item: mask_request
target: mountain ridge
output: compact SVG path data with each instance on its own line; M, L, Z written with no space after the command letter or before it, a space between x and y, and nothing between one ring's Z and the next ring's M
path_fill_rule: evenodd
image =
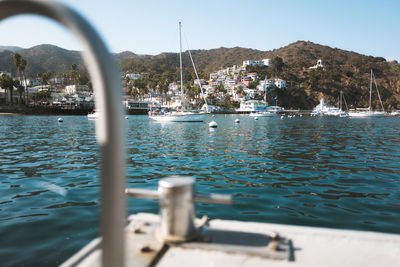
M364 105L368 102L370 69L373 69L381 90L382 98L387 99L385 105L394 108L400 108L400 64L396 61L387 61L383 58L364 55L356 52L344 50L314 43L309 41L297 41L286 46L268 51L263 51L249 48L235 47L230 48L222 47L211 49L199 49L191 51L197 69L201 78L207 79L210 72L235 65L241 66L244 60L260 60L266 58L273 59L277 57L282 58L283 68L278 74L269 70L259 70L269 77L277 77L287 80L293 90L279 91L281 103L291 107L311 108L317 104L322 96L326 98L327 102L334 103L339 91L343 89L346 96L348 96L353 107ZM39 45L32 48L17 50L28 62L26 69L27 77L36 77L37 73L49 70L57 74L69 71L72 64L76 64L79 70L86 70L79 51L72 51L52 45ZM156 80L166 75L171 80L177 80L179 69L179 57L177 53L166 52L155 55L139 55L129 51L113 54L122 72L145 73ZM13 58L13 52L5 50L0 52L0 70L15 70ZM194 80L194 74L191 61L188 53L183 53L182 58L187 80ZM320 58L323 62L324 68L312 70L308 68L313 66Z

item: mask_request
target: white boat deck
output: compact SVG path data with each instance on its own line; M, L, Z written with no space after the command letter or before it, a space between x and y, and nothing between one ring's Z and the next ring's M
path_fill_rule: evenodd
M150 266L188 266L194 267L219 266L319 266L338 266L342 267L349 266L399 266L400 260L400 235L360 231L329 229L323 228L262 223L219 220L211 220L206 230L221 231L224 241L219 240L220 244L214 245L212 241L200 242L188 242L183 245L171 246ZM155 240L149 241L144 232L138 231L137 225L145 221L149 224L157 224L160 216L152 214L141 213L129 217L130 223L126 229L126 266L149 266L146 261L155 256L155 251L161 247ZM249 235L268 236L272 233L277 233L282 237L290 240L291 250L287 259L272 259L270 254L262 255L263 248L268 250L266 244L255 243L251 240L243 237L242 232ZM64 264L63 266L100 266L101 251L94 241ZM250 243L246 247L246 242ZM280 249L276 249L278 254Z

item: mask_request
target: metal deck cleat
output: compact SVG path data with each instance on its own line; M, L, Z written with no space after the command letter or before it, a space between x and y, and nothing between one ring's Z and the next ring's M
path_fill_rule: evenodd
M157 239L163 242L171 242L178 243L193 240L199 237L201 227L205 225L206 219L203 218L198 228L195 224L195 211L194 202L225 204L231 204L231 198L229 195L209 194L198 194L194 193L195 185L195 179L188 177L177 177L173 176L159 181L158 191L139 189L126 189L126 194L135 197L140 198L155 199L159 200L160 206L160 224L156 231Z

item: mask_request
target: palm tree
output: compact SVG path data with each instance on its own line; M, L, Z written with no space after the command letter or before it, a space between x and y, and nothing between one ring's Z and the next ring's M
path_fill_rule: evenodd
M4 74L0 77L0 87L1 87L7 90L7 92L10 92L11 101L10 102L12 106L13 104L13 95L14 81L12 77L8 75Z
M142 78L143 79L138 79L134 80L133 85L134 87L138 89L139 93L142 97L147 93L147 85L146 81Z
M17 89L17 91L19 95L19 103L21 106L22 100L22 96L24 92L24 86L22 86L20 81L19 80L15 80L14 83L14 85Z
M77 86L79 78L78 75L78 69L76 64L74 63L72 64L71 65L71 69L69 73L70 80L71 78Z
M21 76L20 71L20 65L22 56L20 54L16 53L13 56L14 60L14 64L16 67L17 71L19 74L19 76Z
M43 85L43 83L42 76L43 76L41 72L38 72L36 76L38 80L39 79L40 80L42 84ZM44 87L42 86L42 88Z
M50 71L46 71L46 72L42 74L42 82L46 85L48 84L48 80L49 82L51 75L52 77L52 72Z
M19 78L21 81L21 77L24 81L24 89L26 93L26 103L28 103L28 94L26 86L25 70L27 63L27 62L19 53L15 53L13 57L14 59L14 63L16 67L19 74ZM22 90L20 87L22 86L20 84L18 88L20 93L21 89ZM20 101L21 103L22 95L22 94L20 94Z
M164 103L164 95L166 99L166 94L168 93L169 87L169 80L166 78L159 80L158 86L160 93L162 97L162 103Z
M20 65L20 70L23 77L24 83L24 88L26 96L26 103L28 106L29 102L29 94L27 89L27 85L25 71L27 63L27 61L23 58L21 58Z

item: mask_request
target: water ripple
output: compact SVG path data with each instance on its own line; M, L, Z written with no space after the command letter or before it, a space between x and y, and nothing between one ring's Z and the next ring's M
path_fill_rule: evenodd
M198 215L205 214L212 218L216 218L316 226L399 233L400 209L400 118L353 119L304 117L291 119L265 118L256 121L244 115L217 115L213 118L220 127L211 131L206 123L184 124L176 123L162 124L149 121L146 116L131 116L127 122L127 186L155 190L159 179L172 175L191 176L197 180L196 189L201 192L230 194L235 198L232 206L201 204L196 205ZM28 262L33 265L57 265L98 234L99 178L99 148L95 142L94 123L83 116L64 117L64 123L58 124L56 116L22 116L0 117L0 235L8 237L0 240L0 257L5 265L22 265ZM129 199L129 213L140 212L158 212L158 202L149 200ZM242 123L235 125L234 120L239 117Z

